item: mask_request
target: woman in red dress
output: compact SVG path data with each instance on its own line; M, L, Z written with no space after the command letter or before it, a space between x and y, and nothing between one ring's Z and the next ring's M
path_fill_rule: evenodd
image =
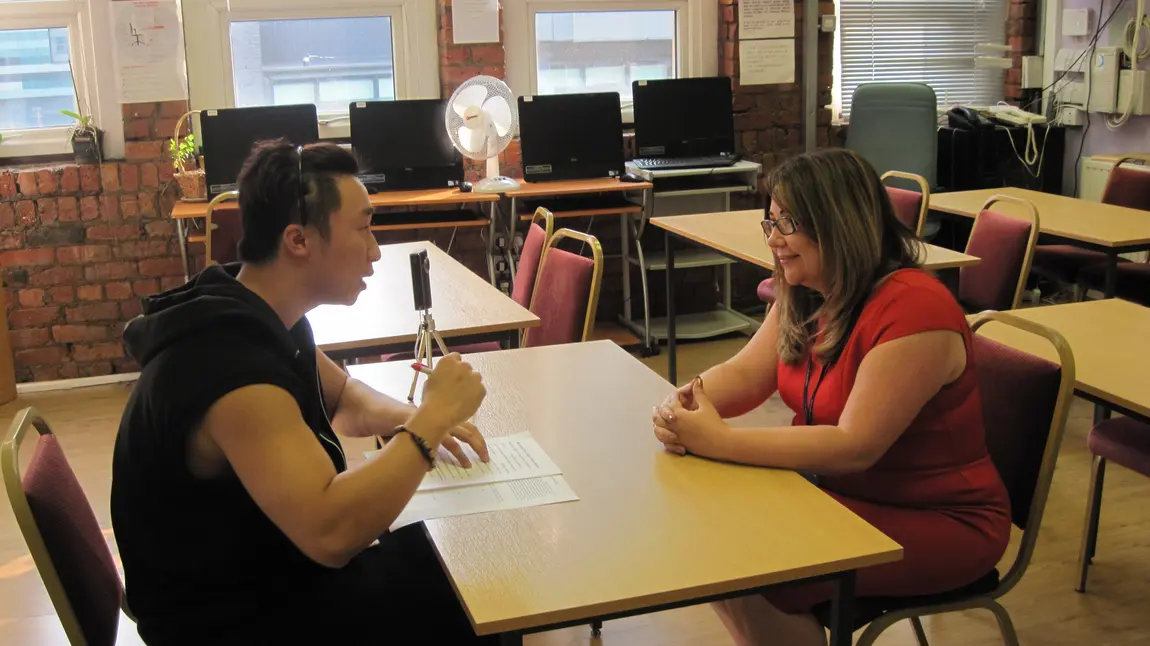
M904 547L903 560L860 570L856 589L859 596L910 596L945 592L973 582L994 568L1006 549L1011 527L1007 492L988 454L969 328L961 308L945 286L918 266L920 245L896 217L876 171L856 153L835 148L790 158L767 179L768 206L763 226L776 263L776 301L758 332L734 358L709 369L653 410L654 433L668 451L752 465L790 469L815 477L819 487ZM825 632L810 610L832 594L830 583L795 586L715 604L718 613L739 644L826 645ZM790 427L735 429L723 421L754 409L776 392L795 415Z

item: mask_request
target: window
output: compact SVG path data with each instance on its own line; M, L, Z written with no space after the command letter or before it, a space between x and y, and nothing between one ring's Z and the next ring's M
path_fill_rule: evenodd
M111 91L103 96L87 90L96 88L94 80L96 56L91 47L89 10L87 2L68 0L0 0L0 95L0 157L20 157L70 153L68 127L73 120L61 114L61 110L80 111L94 116L96 124L102 126L100 98L114 100ZM115 106L115 116L119 118L119 107Z
M849 117L851 96L858 85L869 82L924 82L934 89L941 107L957 104L984 105L996 103L1004 97L1003 70L976 68L974 64L974 48L977 43L1005 43L1006 0L840 0L836 4L839 17L839 28L836 33L835 112L845 118Z
M711 76L717 72L717 4L712 0L586 0L576 1L504 0L508 82L516 93L526 95L618 91L624 107L624 115L629 121L632 81L697 76Z
M334 7L296 1L252 0L184 0L185 31L188 35L191 106L197 109L314 103L319 114L321 138L348 137L347 108L352 101L439 97L438 59L435 6L422 0L350 0Z

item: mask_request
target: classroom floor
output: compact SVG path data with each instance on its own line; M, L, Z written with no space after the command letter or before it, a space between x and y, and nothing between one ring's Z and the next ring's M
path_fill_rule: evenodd
M1005 599L1023 644L1122 646L1146 643L1150 635L1150 615L1146 614L1144 600L1150 596L1150 515L1144 501L1150 498L1150 480L1118 467L1108 469L1097 557L1091 571L1089 594L1075 593L1076 563L1085 505L1090 458L1084 444L1090 424L1091 406L1079 401L1073 406L1034 560L1020 584ZM110 528L108 505L112 445L130 384L29 395L0 408L3 429L16 411L29 404L38 407L54 427L103 528ZM54 646L68 644L6 502L0 516L0 644ZM712 611L704 605L606 623L601 640L591 640L589 628L579 627L528 637L526 643L535 646L572 646L580 644L624 644L638 646L719 646L732 643ZM959 646L1001 643L989 612L968 612L923 620L932 645ZM687 378L736 352L746 340L737 338L680 346L679 374ZM905 622L888 631L878 643L884 646L913 646L916 640ZM787 424L791 413L774 397L758 412L768 420ZM119 644L141 644L131 623L122 619ZM654 371L665 371L665 354L644 360Z

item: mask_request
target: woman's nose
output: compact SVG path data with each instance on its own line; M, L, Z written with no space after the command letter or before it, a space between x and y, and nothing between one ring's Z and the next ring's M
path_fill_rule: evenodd
M778 248L785 245L785 238L779 231L777 227L773 227L770 234L767 239L768 245L773 248Z

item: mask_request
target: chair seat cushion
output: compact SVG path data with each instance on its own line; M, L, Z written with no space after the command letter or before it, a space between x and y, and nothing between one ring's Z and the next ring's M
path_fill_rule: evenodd
M1150 264L1120 259L1117 268L1116 279L1116 296L1144 305L1150 306ZM1082 284L1091 289L1104 290L1106 265L1105 261L1082 268L1077 278Z
M761 281L757 288L757 297L765 303L775 303L774 278L769 278Z
M1088 436L1087 443L1088 448L1092 453L1146 476L1150 476L1150 425L1125 417L1117 417L1102 422L1093 427Z
M472 354L484 352L497 351L502 349L501 345L496 341L475 343L455 346L449 346L449 351L461 354ZM412 352L396 352L398 353L381 354L381 361L385 362L392 361L412 361L414 357ZM435 348L433 352L433 356L441 356L439 349Z
M999 571L995 569L970 584L954 590L933 595L906 597L860 597L855 600L855 619L852 632L866 625L888 612L951 603L990 593L996 589L1000 580ZM815 606L812 611L823 626L830 628L831 618L831 602L827 601Z
M1101 262L1105 262L1107 258L1105 253L1081 248L1070 245L1040 245L1035 248L1034 256L1032 262L1032 271L1037 274L1047 276L1063 283L1072 283L1076 282L1079 271L1088 266Z

